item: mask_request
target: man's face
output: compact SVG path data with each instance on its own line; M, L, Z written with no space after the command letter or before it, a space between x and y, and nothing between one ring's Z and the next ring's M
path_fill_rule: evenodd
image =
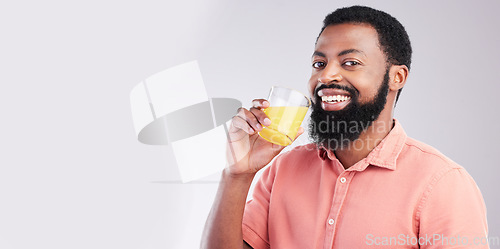
M310 131L311 138L318 144L333 150L344 147L358 138L362 131L367 129L378 116L385 106L387 97L389 76L385 56L379 45L377 32L370 25L348 24L331 25L325 29L318 39L312 59L312 73L309 83L309 89L313 101Z

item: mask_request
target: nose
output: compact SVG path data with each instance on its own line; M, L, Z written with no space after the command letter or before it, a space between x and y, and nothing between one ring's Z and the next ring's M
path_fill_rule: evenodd
M334 83L337 83L343 80L341 73L340 75L340 69L334 65L328 64L323 70L319 76L318 81L320 83L327 85Z

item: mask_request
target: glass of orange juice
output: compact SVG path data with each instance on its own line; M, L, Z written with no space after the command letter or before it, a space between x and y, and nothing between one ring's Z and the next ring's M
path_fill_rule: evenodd
M271 126L264 126L262 131L259 132L259 135L266 140L272 143L284 146L291 145L306 114L310 105L310 99L299 91L288 88L276 86L272 86L268 99L270 106L263 110L271 121Z

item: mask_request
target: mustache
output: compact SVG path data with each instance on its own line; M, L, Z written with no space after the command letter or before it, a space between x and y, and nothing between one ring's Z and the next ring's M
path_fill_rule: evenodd
M321 84L323 85L321 85L315 89L314 93L314 97L317 99L319 99L318 92L323 89L327 89L329 88L334 89L338 89L346 91L350 93L351 95L351 97L355 97L358 95L358 91L356 89L346 86L333 84L327 85Z

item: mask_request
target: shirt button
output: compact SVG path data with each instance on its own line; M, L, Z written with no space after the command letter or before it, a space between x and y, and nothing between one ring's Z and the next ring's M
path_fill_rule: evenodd
M341 183L345 183L346 182L346 178L345 177L341 177L340 180Z
M328 222L328 224L333 225L334 224L334 220L333 219L329 219Z

